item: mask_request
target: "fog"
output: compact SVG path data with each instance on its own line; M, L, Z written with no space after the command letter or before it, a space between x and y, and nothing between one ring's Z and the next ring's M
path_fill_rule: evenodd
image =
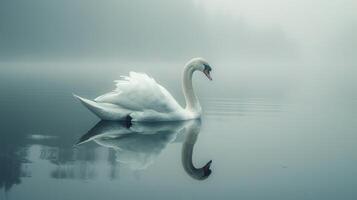
M288 91L295 87L311 87L312 82L323 77L323 84L332 85L338 90L346 85L355 89L357 34L357 2L352 0L330 1L315 0L311 1L273 0L269 1L255 0L245 1L223 0L176 0L172 1L158 0L147 1L141 0L109 0L100 2L93 0L34 0L30 1L20 0L0 0L0 61L4 63L11 62L47 62L51 63L64 62L100 63L104 62L149 63L150 69L155 69L155 63L169 62L174 69L184 64L188 59L198 56L206 58L213 65L219 79L225 79L222 84L227 84L234 89L238 85L244 85L247 91L256 88L261 90L277 88ZM77 72L86 68L84 64L77 67Z
M0 199L59 199L65 194L67 199L173 199L291 199L357 199L357 161L356 157L357 147L357 0L103 0L0 0L0 181ZM97 124L100 119L89 111L74 98L73 93L91 100L116 88L114 81L131 71L145 72L168 90L181 106L185 106L185 99L181 89L183 65L193 57L204 57L212 68L212 82L201 72L194 73L193 86L202 107L202 121L199 134L187 127L171 135L166 123L153 123L161 132L156 134L156 128L142 128L131 123L111 127ZM190 143L189 150L193 151L192 166L199 168L212 159L212 174L206 180L197 182L186 173L185 143ZM127 165L131 163L149 163L146 170L132 170ZM81 138L88 139L87 147L75 145ZM149 94L138 95L129 96L144 101ZM141 140L154 148L142 149Z
M208 57L235 60L239 58L243 60L260 59L278 60L295 59L323 47L336 44L344 34L355 31L351 26L355 25L356 16L352 13L357 3L344 0L343 3L330 3L323 1L300 1L300 2L276 0L267 2L255 0L251 1L236 1L222 0L201 1L188 0L167 2L163 0L143 1L117 1L111 0L99 3L93 0L61 1L55 1L35 0L30 2L18 0L12 1L2 0L0 9L1 37L1 59L17 59L22 58L39 60L44 59L84 59L90 57L110 59L162 60L173 59L177 60L198 55Z

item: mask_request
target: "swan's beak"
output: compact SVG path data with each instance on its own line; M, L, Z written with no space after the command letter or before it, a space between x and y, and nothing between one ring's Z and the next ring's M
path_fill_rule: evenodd
M208 79L212 81L212 76L211 78L210 71L208 70L203 70L203 72L207 77Z

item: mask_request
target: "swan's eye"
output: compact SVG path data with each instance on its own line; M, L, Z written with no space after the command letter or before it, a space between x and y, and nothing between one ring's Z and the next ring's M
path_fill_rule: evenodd
M212 69L208 64L204 64L203 63L204 67L203 73L206 75L209 80L212 80L210 73L210 72Z
M212 69L208 64L203 64L204 66L204 71L206 71L210 72Z

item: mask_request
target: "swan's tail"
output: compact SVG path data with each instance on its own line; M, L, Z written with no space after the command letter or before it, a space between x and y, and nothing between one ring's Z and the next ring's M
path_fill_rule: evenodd
M119 106L114 104L108 103L103 103L97 102L83 98L77 95L73 94L73 96L77 99L87 108L96 115L103 120L114 120L112 121L119 120L125 120L126 118L130 113L130 111Z

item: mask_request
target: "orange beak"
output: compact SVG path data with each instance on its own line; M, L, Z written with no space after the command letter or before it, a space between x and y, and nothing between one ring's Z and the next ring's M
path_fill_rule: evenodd
M210 71L206 70L203 71L203 72L207 77L208 79L212 81L212 78L210 74Z

